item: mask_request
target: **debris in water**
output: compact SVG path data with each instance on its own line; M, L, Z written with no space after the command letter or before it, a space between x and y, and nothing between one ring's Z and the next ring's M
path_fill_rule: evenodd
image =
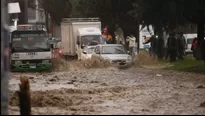
M29 77L29 79L34 79L34 77Z
M200 107L205 107L205 102L204 102L200 104Z
M162 75L160 74L155 75L158 77L162 77Z
M205 87L201 85L196 88L200 89L205 89Z
M103 86L108 86L108 84L104 83L100 84Z
M67 84L73 84L75 82L71 81L68 81Z

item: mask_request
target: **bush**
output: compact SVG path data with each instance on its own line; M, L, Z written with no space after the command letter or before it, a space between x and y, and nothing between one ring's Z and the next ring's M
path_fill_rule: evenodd
M154 65L159 64L159 61L155 58L151 57L148 51L141 51L134 60L135 67L139 67L143 65Z

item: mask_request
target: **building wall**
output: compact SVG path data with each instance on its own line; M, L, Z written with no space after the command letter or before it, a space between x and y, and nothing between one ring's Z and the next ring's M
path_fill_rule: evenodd
M34 23L38 22L45 23L45 17L44 10L41 8L40 7L38 3L38 0L33 0L35 5L36 5L36 9L30 8L28 8L28 23Z

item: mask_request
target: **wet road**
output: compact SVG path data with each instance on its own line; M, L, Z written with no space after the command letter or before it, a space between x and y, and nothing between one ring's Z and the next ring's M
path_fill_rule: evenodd
M159 70L151 70L140 68L132 68L124 70L120 70L115 68L109 68L105 69L101 69L77 70L66 72L56 72L40 74L41 73L29 73L25 74L14 73L10 73L10 80L9 84L10 92L10 114L19 114L17 95L13 92L18 90L19 76L22 75L29 77L30 79L32 94L32 114L54 114L58 115L63 114L125 114L173 114L190 114L194 115L205 114L205 107L202 107L201 103L205 102L205 75Z

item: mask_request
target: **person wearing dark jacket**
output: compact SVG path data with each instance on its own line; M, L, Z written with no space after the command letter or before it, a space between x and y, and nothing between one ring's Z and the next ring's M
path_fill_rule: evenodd
M179 33L179 36L177 38L177 54L179 59L183 60L184 59L183 56L185 55L186 43L185 36L184 38L183 33Z
M167 41L167 43L168 53L170 58L170 62L176 61L176 57L177 47L177 41L175 35L175 33L171 33Z

